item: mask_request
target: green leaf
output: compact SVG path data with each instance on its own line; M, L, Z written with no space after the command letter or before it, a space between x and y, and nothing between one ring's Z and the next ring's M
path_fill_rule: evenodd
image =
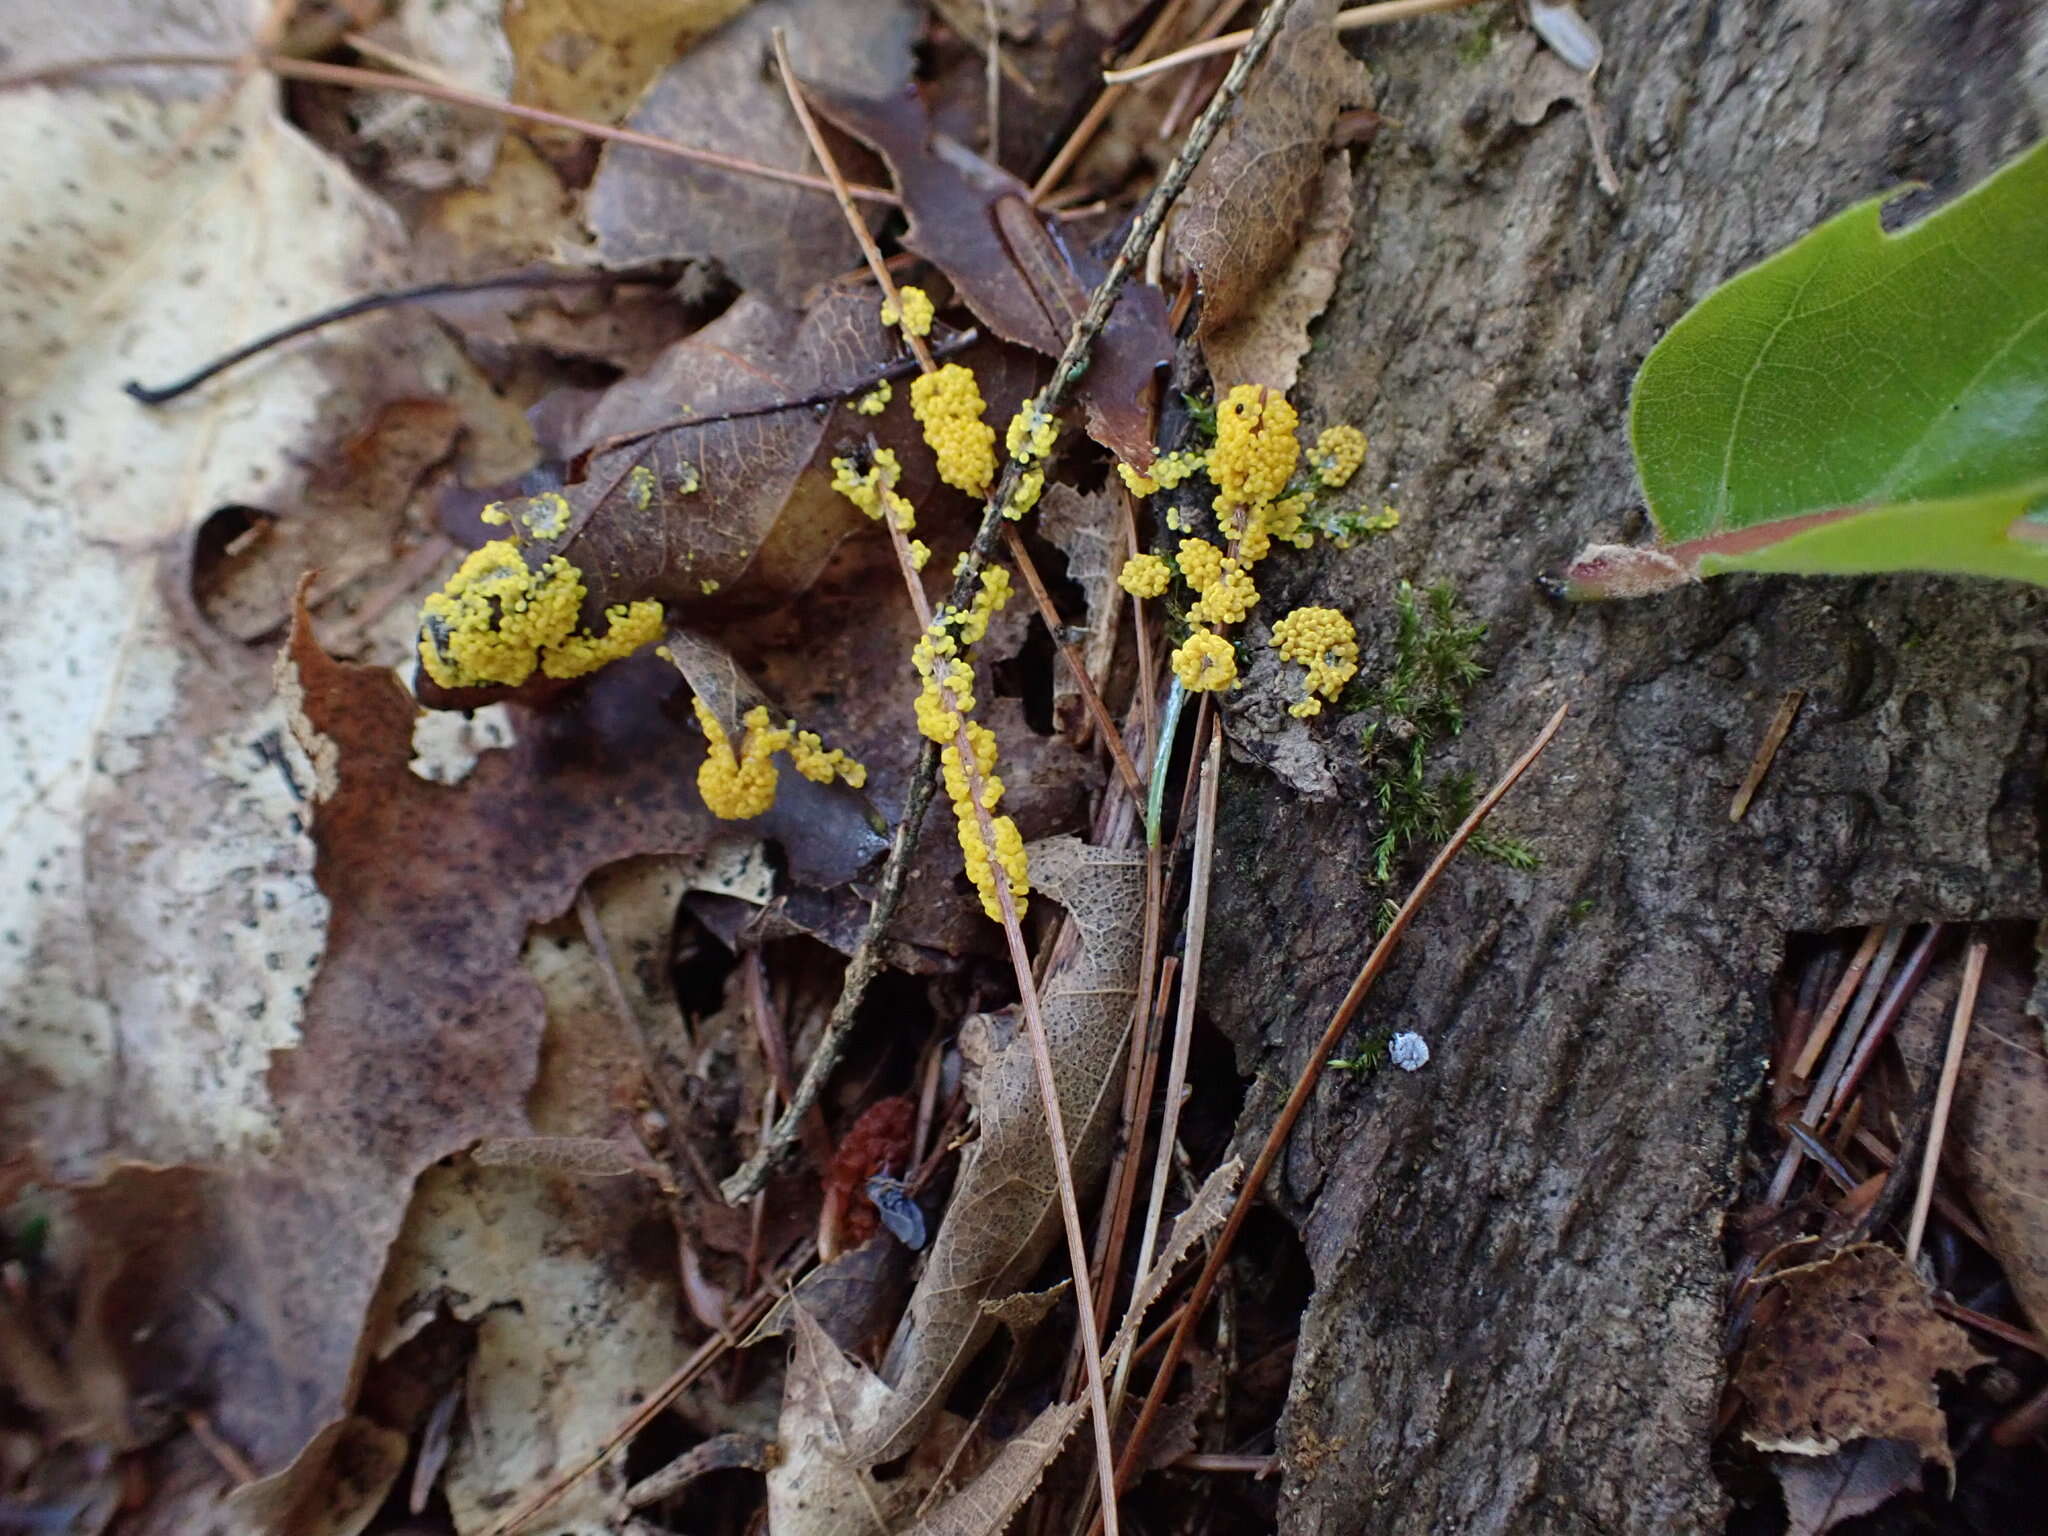
M1945 207L1895 235L1880 227L1881 197L1857 205L1713 292L1673 327L1646 358L1633 390L1629 428L1641 482L1663 542L1657 550L1588 549L1566 576L1572 596L1630 595L1729 570L1844 574L1919 569L2048 582L2048 141L2042 142Z

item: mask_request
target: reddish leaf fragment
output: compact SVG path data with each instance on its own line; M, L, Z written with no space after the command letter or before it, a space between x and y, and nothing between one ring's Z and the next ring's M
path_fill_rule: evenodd
M1029 190L1023 183L932 128L922 99L913 88L877 100L810 88L819 112L873 147L888 165L910 222L902 243L943 271L972 312L997 335L1049 357L1058 357L1106 267L1068 249L1057 228L1031 208ZM1166 362L1172 347L1164 300L1157 291L1137 282L1123 289L1076 393L1086 407L1089 435L1130 463L1148 467L1153 458L1151 392L1155 369Z
M912 1151L911 1141L915 1118L915 1102L904 1095L875 1102L854 1124L835 1151L824 1178L824 1203L820 1216L820 1257L830 1259L844 1248L857 1247L875 1234L879 1223L876 1207L864 1188L869 1178L875 1174L903 1173Z

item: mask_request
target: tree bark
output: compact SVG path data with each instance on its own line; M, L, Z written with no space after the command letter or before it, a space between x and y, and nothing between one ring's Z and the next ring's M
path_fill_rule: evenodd
M1562 102L1524 127L1552 69L1506 3L1366 35L1388 125L1357 166L1356 243L1299 392L1313 421L1362 420L1405 523L1395 535L1273 572L1267 618L1300 601L1333 603L1383 639L1395 581L1448 582L1491 631L1467 732L1442 762L1488 780L1566 699L1572 720L1497 824L1537 844L1545 863L1527 875L1468 854L1425 912L1361 1022L1422 1032L1435 1053L1426 1071L1325 1081L1267 1192L1297 1223L1315 1274L1282 1435L1286 1532L1698 1531L1719 1528L1724 1505L1707 1460L1721 1384L1722 1231L1765 1062L1766 995L1788 933L1892 918L1965 920L2041 913L2042 596L2031 589L1932 578L1842 581L1729 578L1638 604L1568 611L1539 598L1530 580L1591 539L1634 541L1643 529L1624 429L1628 382L1656 336L1711 287L1856 200L1917 179L1916 212L1963 189L2043 131L2048 20L2027 4L1812 0L1628 5L1585 4L1607 47L1598 88L1622 192L1612 201L1597 188L1585 113ZM1240 767L1226 789L1203 995L1253 1083L1239 1138L1255 1145L1372 937L1371 816L1353 803L1311 803ZM1727 807L1784 692L1808 701L1747 818L1731 825Z

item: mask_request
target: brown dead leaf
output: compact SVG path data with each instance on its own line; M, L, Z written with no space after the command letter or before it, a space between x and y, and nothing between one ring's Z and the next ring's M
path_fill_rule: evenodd
M1310 329L1334 295L1352 233L1353 193L1349 155L1340 151L1325 160L1303 228L1278 271L1229 322L1203 334L1203 350L1217 398L1236 385L1252 382L1282 393L1292 390L1310 345Z
M814 92L819 113L874 148L887 163L910 221L901 243L941 269L971 311L998 337L1057 359L1107 265L1068 249L1058 230L1031 207L1026 185L932 128L921 97L913 88L882 96L867 85L859 95L822 89ZM1127 284L1094 348L1089 368L1075 392L1085 406L1090 436L1133 464L1150 465L1153 455L1152 394L1155 371L1172 351L1163 296L1143 283Z
M387 670L335 664L314 645L301 612L279 678L312 768L304 786L313 810L320 886L332 909L326 954L312 983L299 1044L276 1056L268 1079L282 1129L272 1155L217 1173L129 1168L108 1181L96 1230L132 1248L158 1243L147 1285L107 1298L131 1337L176 1341L188 1354L181 1386L216 1404L216 1427L262 1474L276 1473L346 1414L364 1349L377 1335L370 1304L420 1171L484 1136L523 1136L544 1019L542 992L517 963L529 926L564 910L591 869L641 851L701 847L720 833L660 745L660 717L637 709L645 691L630 676L559 733L542 730L513 751L487 753L460 786L430 784L410 772L413 705ZM495 1170L497 1177L532 1179L524 1170Z
M860 1448L870 1464L903 1454L942 1405L947 1391L996 1325L982 1305L1015 1291L1041 1264L1059 1232L1057 1190L1030 1046L1020 1033L999 1049L983 1071L979 1098L980 1136L964 1156L959 1177L921 1278L882 1370L895 1389L887 1414L870 1422ZM1143 886L1142 857L1058 837L1031 847L1032 885L1065 907L1082 939L1043 984L1042 1012L1068 1135L1076 1189L1084 1192L1102 1172L1135 986Z
M194 533L191 583L199 608L219 630L244 643L277 638L289 624L294 594L306 571L317 571L319 591L330 594L358 578L387 569L410 523L406 508L432 471L447 461L463 428L461 414L444 400L404 400L390 403L341 445L336 458L311 470L303 499L273 517L240 509L224 509Z
M1779 1480L1787 1511L1787 1536L1822 1536L1844 1521L1874 1511L1899 1493L1921 1488L1922 1457L1916 1446L1900 1440L1856 1439L1831 1454L1817 1459L1792 1456L1772 1457L1772 1468Z
M770 40L774 28L783 28L798 76L845 90L895 90L909 83L919 9L906 0L760 0L665 70L628 124L640 132L786 169L818 174L809 144L775 77ZM588 195L585 211L601 264L615 269L655 261L713 261L749 294L795 307L815 284L860 264L860 253L833 198L827 193L677 161L633 146L610 144ZM849 180L872 180L872 164L843 144L835 154Z
M1996 1255L2035 1329L2048 1334L2048 1052L2044 1052L2041 1030L2019 1010L2020 995L2015 988L2012 1009L1987 1012L1981 1007L1968 1040L1954 1126L1970 1200L1995 1243Z
M1775 1282L1783 1293L1784 1311L1754 1332L1733 1379L1749 1406L1743 1437L1762 1450L1809 1456L1828 1455L1858 1437L1901 1440L1953 1472L1945 1425L1933 1388L1936 1374L1960 1375L1985 1361L1957 1327L1934 1311L1925 1285L1897 1253L1876 1245L1861 1245L1817 1263L1784 1271Z
M1267 288L1295 250L1313 206L1338 115L1347 108L1372 106L1373 95L1366 67L1345 50L1333 25L1338 0L1312 0L1294 7L1222 133L1191 179L1172 229L1173 250L1200 278L1202 289L1201 333L1205 338L1236 320Z

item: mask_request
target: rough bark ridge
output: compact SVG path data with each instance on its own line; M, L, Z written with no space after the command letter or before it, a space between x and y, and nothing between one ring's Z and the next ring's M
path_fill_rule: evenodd
M1934 579L1834 582L1732 578L1641 605L1563 612L1535 596L1529 580L1593 536L1636 538L1641 524L1623 431L1628 380L1655 336L1710 287L1850 202L1913 178L1949 197L2043 131L2048 22L2024 4L1727 0L1674 6L1588 5L1608 45L1600 92L1624 192L1610 204L1596 188L1584 117L1560 103L1532 127L1550 68L1504 6L1375 33L1371 58L1390 126L1358 168L1357 245L1300 392L1312 421L1363 420L1406 523L1394 537L1290 567L1297 588L1267 593L1266 616L1300 601L1335 602L1380 632L1395 580L1448 581L1492 629L1469 729L1444 764L1495 773L1564 697L1575 718L1502 819L1546 858L1533 876L1467 857L1419 924L1363 1021L1421 1030L1437 1053L1426 1073L1326 1083L1269 1191L1298 1221L1316 1276L1283 1433L1286 1531L1700 1531L1721 1522L1706 1450L1718 1387L1719 1232L1763 1059L1763 1001L1787 931L1898 917L2028 916L2042 911L2039 827L2044 597L2030 590ZM1260 1133L1369 941L1365 820L1342 804L1308 804L1241 769L1225 809L1206 996L1255 1084L1242 1132ZM1805 711L1745 822L1730 826L1727 805L1784 690L1807 689Z

